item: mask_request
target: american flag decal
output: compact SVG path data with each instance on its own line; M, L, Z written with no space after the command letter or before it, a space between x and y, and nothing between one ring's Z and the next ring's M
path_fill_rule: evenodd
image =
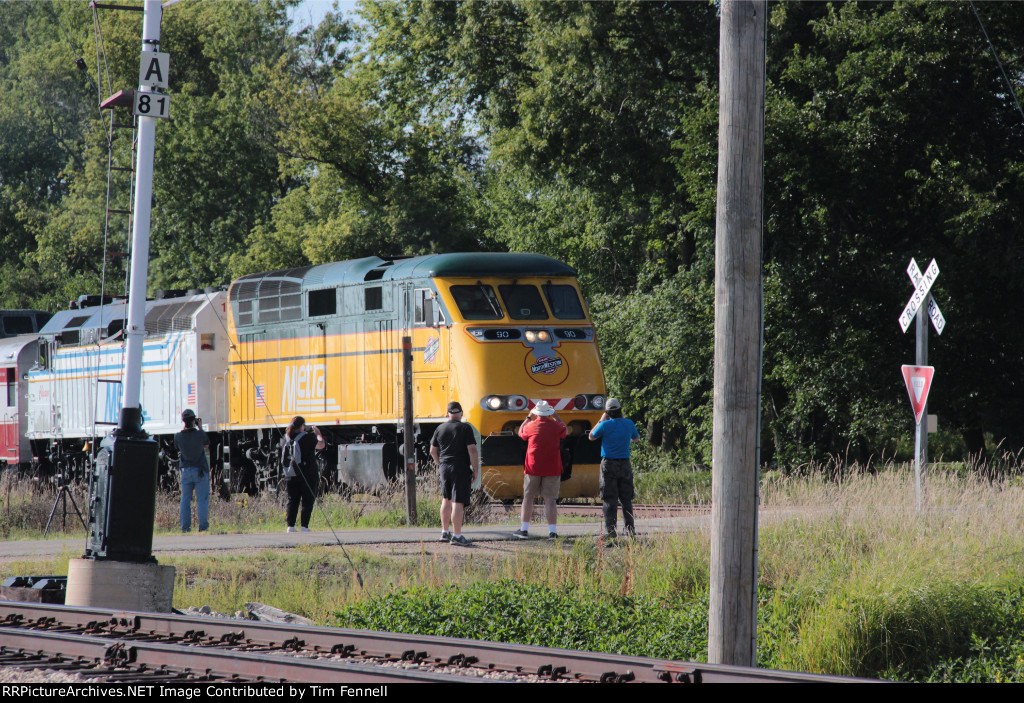
M196 384L191 382L187 384L187 405L195 405L197 401L196 398Z
M256 387L256 407L268 408L265 401L265 385L259 383Z

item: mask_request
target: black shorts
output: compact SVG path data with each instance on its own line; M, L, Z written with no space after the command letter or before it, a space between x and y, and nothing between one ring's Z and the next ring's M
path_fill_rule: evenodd
M443 498L465 505L469 503L472 483L472 471L468 468L461 468L443 464L440 468L441 484L441 490Z

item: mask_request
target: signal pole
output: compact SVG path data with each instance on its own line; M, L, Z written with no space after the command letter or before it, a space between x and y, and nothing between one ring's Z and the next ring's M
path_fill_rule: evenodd
M138 120L135 178L136 188L133 208L131 263L125 359L121 385L122 401L118 428L101 442L90 482L89 532L84 557L69 561L67 605L111 607L145 611L170 612L173 597L174 567L158 565L152 555L159 445L142 430L141 375L145 328L150 226L156 119L168 117L169 97L153 90L167 85L167 55L159 52L162 13L161 0L144 0L139 89L135 92L134 112ZM125 6L112 6L116 9L133 9Z
M712 530L708 662L752 667L756 662L757 562L757 527L761 370L761 341L763 326L761 259L763 184L764 98L766 48L766 0L722 0L720 30L720 110L715 269L715 337L714 356Z

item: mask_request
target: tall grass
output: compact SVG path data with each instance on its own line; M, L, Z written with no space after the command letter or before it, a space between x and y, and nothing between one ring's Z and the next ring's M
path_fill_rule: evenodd
M758 664L772 668L913 680L1024 681L1024 488L1019 469L979 475L964 464L927 472L922 510L916 508L913 473L907 465L883 464L864 469L836 462L828 467L804 467L787 475L766 474L761 487L759 622ZM697 530L610 543L591 537L556 542L500 543L487 550L460 550L423 544L415 554L349 550L366 587L356 585L352 569L337 547L315 547L232 556L223 559L178 557L161 560L178 566L177 606L206 604L228 613L251 601L265 602L327 624L399 629L428 633L455 626L461 635L584 647L646 655L699 660L705 657L710 534ZM235 509L277 520L284 507L270 500L266 506L236 505ZM436 520L436 497L423 491L420 518ZM356 524L381 518L351 517Z
M784 668L855 675L896 675L926 678L941 662L971 656L972 638L988 639L1024 621L1018 604L1024 583L1024 487L1016 477L993 481L959 472L931 472L926 478L923 510L916 510L913 472L892 467L875 473L851 471L836 481L813 476L767 480L762 487L763 505L782 515L761 529L761 586L773 611L788 622L788 636L779 640L773 665Z

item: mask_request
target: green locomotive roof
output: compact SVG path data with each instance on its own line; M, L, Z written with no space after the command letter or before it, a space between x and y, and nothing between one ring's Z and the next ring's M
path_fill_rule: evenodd
M574 268L548 256L528 253L470 252L387 259L373 257L284 270L250 274L236 280L232 285L232 298L237 298L233 290L243 281L257 282L261 279L290 279L300 284L302 288L312 288L347 285L368 281L442 277L465 278L496 276L524 277L533 276L576 276Z

